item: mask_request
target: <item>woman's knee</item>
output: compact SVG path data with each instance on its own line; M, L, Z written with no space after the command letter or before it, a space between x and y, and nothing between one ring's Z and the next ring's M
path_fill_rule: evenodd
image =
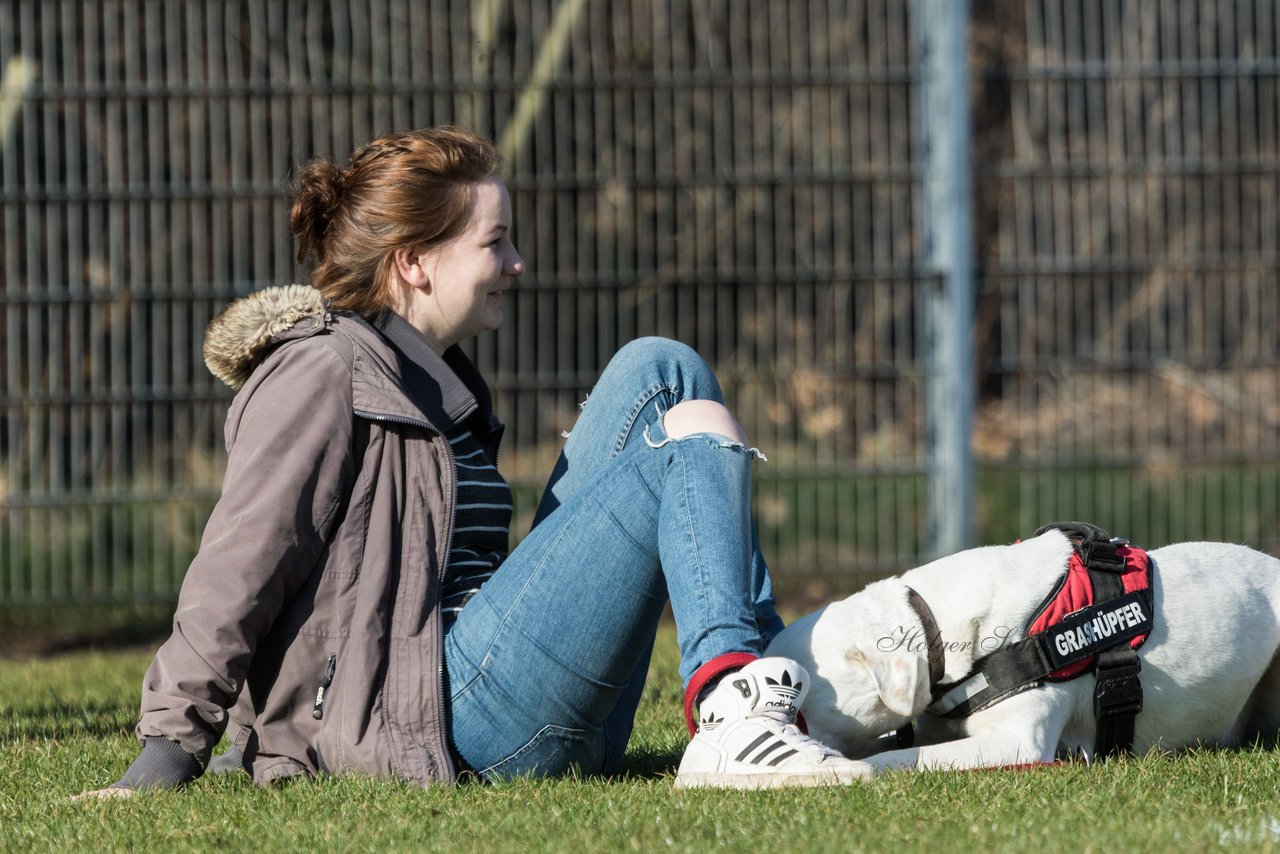
M676 340L654 336L647 336L630 341L619 349L611 361L610 368L617 368L630 377L648 373L661 377L668 387L678 392L681 398L693 397L723 401L723 394L713 370L704 358L693 348Z
M694 434L707 433L722 435L734 442L747 445L746 433L731 412L721 403L710 400L695 399L682 401L666 411L663 417L663 431L668 438L677 439Z
M676 340L658 336L645 336L631 340L618 349L615 358L637 359L648 362L661 361L670 361L683 364L706 365L705 361L698 352L688 345Z

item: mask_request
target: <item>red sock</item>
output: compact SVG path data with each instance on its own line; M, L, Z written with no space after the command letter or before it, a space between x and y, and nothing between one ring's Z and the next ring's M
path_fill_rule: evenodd
M694 707L702 690L710 683L732 670L736 670L758 659L756 654L744 652L722 654L703 664L694 674L685 690L684 697L685 721L691 736L696 733L697 727L694 717Z

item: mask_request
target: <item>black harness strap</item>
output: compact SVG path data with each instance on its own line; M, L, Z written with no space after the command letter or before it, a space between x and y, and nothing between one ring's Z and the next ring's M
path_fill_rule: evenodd
M1105 531L1086 523L1059 523L1039 529L1037 536L1054 527L1064 531L1079 551L1093 587L1093 605L1067 616L1060 624L983 657L963 680L935 686L929 713L950 718L962 718L1006 698L1039 685L1048 674L1096 655L1094 708L1097 721L1095 756L1101 759L1132 749L1135 717L1142 709L1141 662L1127 641L1152 630L1152 613L1150 591L1125 592L1121 576L1126 562L1116 549L1126 541L1112 539ZM1100 624L1108 629L1104 640L1093 640L1078 647L1063 642L1063 636L1094 631ZM1133 619L1116 620L1117 613Z
M1099 653L1095 669L1094 713L1097 724L1095 739L1095 758L1102 759L1129 753L1133 745L1136 716L1142 709L1143 697L1140 678L1141 662L1136 651L1127 643L1121 643ZM1124 595L1124 588L1120 573L1125 569L1124 560L1116 551L1116 541L1092 541L1082 557L1093 586L1095 603L1117 599Z
M963 718L999 701L1036 686L1040 680L1054 669L1042 634L1025 639L996 651L979 660L969 675L955 682L938 685L934 691L934 702L927 708L930 713L949 718Z

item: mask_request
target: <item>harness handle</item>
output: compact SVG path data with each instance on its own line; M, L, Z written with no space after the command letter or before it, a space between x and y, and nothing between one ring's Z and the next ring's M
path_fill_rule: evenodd
M1107 531L1091 523L1075 521L1050 523L1041 527L1035 533L1035 537L1054 529L1062 531L1079 550L1086 567L1092 570L1111 573L1121 573L1125 571L1125 559L1116 551L1119 546L1126 545L1128 541L1112 537Z
M1038 536L1051 530L1060 530L1070 539L1084 548L1089 544L1097 542L1109 543L1112 539L1109 533L1097 526L1087 522L1072 521L1048 523L1037 530L1033 536Z

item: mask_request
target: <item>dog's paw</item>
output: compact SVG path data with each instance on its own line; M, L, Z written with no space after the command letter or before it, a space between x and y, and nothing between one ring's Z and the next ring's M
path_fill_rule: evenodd
M868 765L871 769L868 779L880 776L889 771L916 770L919 754L919 748L909 748L873 754L864 758L860 763Z
M114 786L99 789L86 791L70 798L71 802L77 802L120 799L132 797L138 793L136 789L119 786Z
M869 781L874 779L882 773L882 769L878 768L871 762L864 760L855 760L856 770L860 775L862 779Z

